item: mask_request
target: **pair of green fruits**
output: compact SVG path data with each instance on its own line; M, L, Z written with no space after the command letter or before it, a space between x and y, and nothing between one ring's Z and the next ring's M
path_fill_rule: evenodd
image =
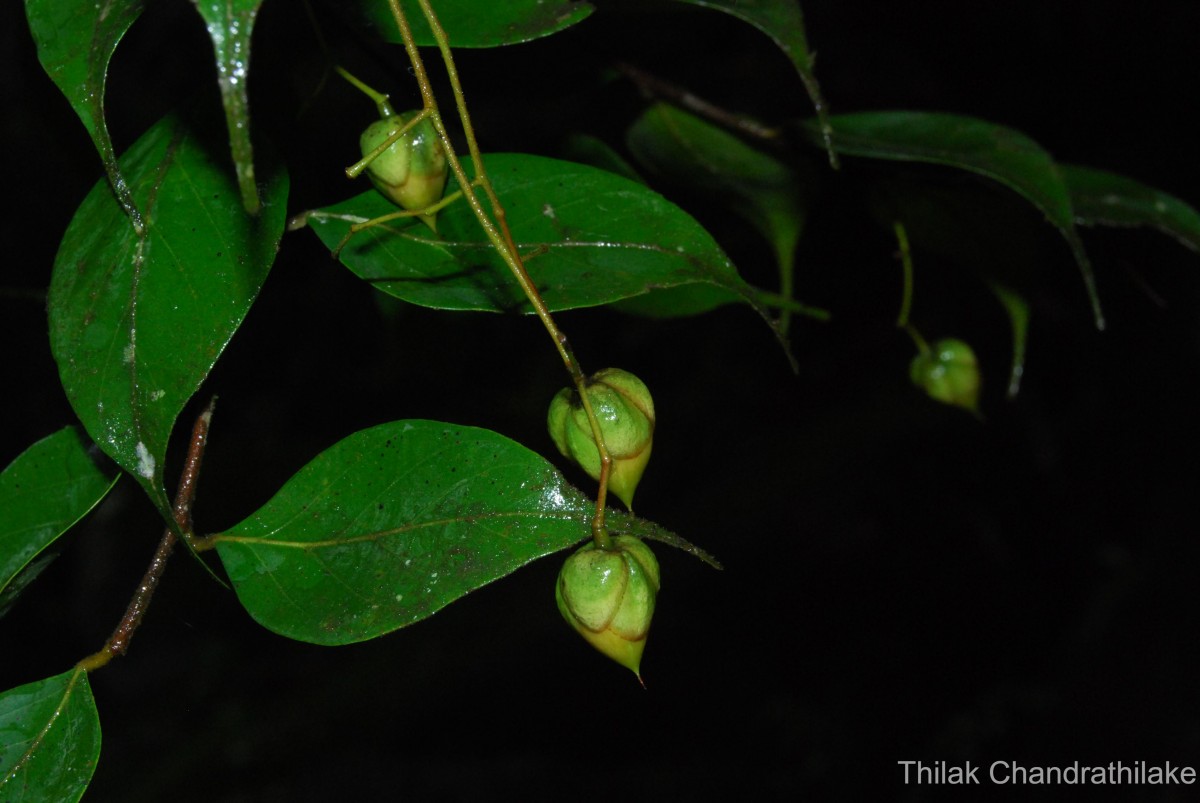
M659 568L653 553L641 540L628 536L611 537L604 548L591 541L567 559L556 583L556 602L564 618L590 645L640 676L640 664L660 582ZM381 193L436 231L435 213L426 212L442 198L448 174L446 152L430 120L410 113L384 115L366 129L359 141L364 157L376 154L366 167L370 179ZM619 369L605 369L586 381L587 403L596 419L611 461L607 488L629 507L651 452L655 417L652 398L646 385L634 375ZM549 431L559 451L599 481L602 459L580 391L566 388L552 399L548 416Z
M660 582L659 566L652 552L639 538L616 535L605 548L591 541L568 558L559 574L556 589L557 604L565 620L593 647L640 676L640 664ZM653 400L646 385L632 373L610 367L595 374L585 383L585 392L611 461L607 487L629 507L651 452L655 419ZM601 456L583 398L577 389L564 388L551 401L547 419L550 434L560 452L577 464L595 480L601 478Z

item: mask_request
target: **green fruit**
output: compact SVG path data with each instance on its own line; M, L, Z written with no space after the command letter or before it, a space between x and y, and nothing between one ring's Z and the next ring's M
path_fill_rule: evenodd
M568 623L596 649L640 676L640 663L654 610L656 595L660 587L659 567L653 553L641 540L631 536L615 536L609 549L602 549L590 542L569 557L561 569L556 586L556 599L560 611Z
M981 376L977 360L971 348L963 341L951 338L940 340L933 344L929 351L920 354L911 362L910 373L912 381L934 399L944 403L959 406L976 412L981 388Z
M370 163L367 167L367 173L378 190L403 209L413 211L425 209L442 198L448 174L448 165L444 148L430 120L426 117L412 127ZM374 122L364 131L360 139L360 146L364 157L372 152L415 116L418 112L408 112L397 115L390 115ZM436 231L436 214L423 214L417 216Z
M620 369L610 368L595 373L587 382L588 400L598 420L607 450L612 460L608 488L631 509L633 496L651 453L655 420L653 400L646 385L634 375ZM560 452L577 463L594 479L599 479L601 466L599 453L588 417L576 390L568 388L560 391L552 400L548 415L549 432Z

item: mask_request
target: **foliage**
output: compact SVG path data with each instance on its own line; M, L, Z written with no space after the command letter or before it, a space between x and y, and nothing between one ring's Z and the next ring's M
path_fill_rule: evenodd
M80 521L125 478L143 490L165 529L163 560L152 566L151 594L175 539L232 591L251 618L275 633L310 644L343 645L375 639L410 625L537 560L589 540L606 550L610 539L658 539L715 564L705 551L660 525L607 505L608 469L590 469L598 491L576 470L549 463L549 439L522 446L483 414L487 427L415 418L361 421L350 397L335 417L336 441L320 451L302 439L261 507L214 531L193 531L190 506L212 409L204 395L221 391L219 363L250 315L294 276L270 276L282 251L324 248L377 295L384 336L415 343L429 319L418 310L497 313L515 331L522 313L542 320L541 344L514 340L497 370L447 340L434 346L439 371L466 375L467 401L441 399L447 413L508 405L539 427L554 391L523 380L496 389L496 379L558 355L576 398L587 398L582 362L607 361L604 338L592 339L579 361L553 315L575 323L603 306L653 327L748 311L765 323L762 351L802 372L793 350L801 332L843 314L803 296L796 259L811 223L863 164L883 178L855 201L857 213L895 234L901 261L896 323L917 345L916 365L933 358L910 313L919 259L932 254L968 266L1009 325L1004 388L1016 398L1027 359L1032 298L1042 293L1041 279L982 251L973 225L954 226L955 216L1017 200L1051 225L1082 279L1077 302L1103 330L1106 308L1081 227L1149 227L1200 251L1200 213L1179 198L1106 170L1060 163L1032 137L997 122L937 111L828 112L799 8L792 0L666 3L663 15L723 14L774 42L807 98L808 120L763 120L701 100L688 88L623 63L624 91L646 98L614 126L581 131L553 154L481 151L475 140L478 102L467 73L460 89L453 59L467 53L472 65L560 36L597 17L636 19L638 11L602 3L453 0L381 2L315 4L301 26L324 62L316 73L296 62L287 81L250 57L285 31L260 25L262 1L175 3L151 13L140 0L25 0L26 19L42 65L81 121L104 173L68 220L46 282L50 353L77 422L23 449L0 476L0 617L35 581ZM372 189L342 200L313 174L335 174L357 155L310 148L278 121L304 118L306 104L342 103L356 118L343 140L352 144L371 118L369 104L332 74L343 63L379 76L416 75L420 86L394 87L426 113L452 157L453 172L434 229L414 209L403 213ZM100 720L88 678L128 645L150 596L97 654L0 694L0 798L74 801L85 793L100 754ZM206 30L212 49L200 58L216 84L180 93L122 149L109 130L128 126L107 107L110 66L143 14ZM987 414L972 353L969 393L929 395ZM675 403L706 409L727 389L699 387ZM296 360L313 383L337 382L335 367ZM442 380L432 373L410 377L414 393ZM596 415L587 407L593 441L607 460ZM741 255L762 252L771 269L743 265ZM200 423L190 442L178 421L194 414ZM705 454L706 471L729 472L723 461ZM449 78L424 75L440 57ZM166 481L178 473L183 481L173 502ZM313 324L289 313L284 328ZM238 461L227 449L211 460Z

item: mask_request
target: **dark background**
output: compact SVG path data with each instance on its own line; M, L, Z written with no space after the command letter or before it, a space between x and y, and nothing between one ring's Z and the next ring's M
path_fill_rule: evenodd
M945 171L848 160L841 174L826 173L798 260L799 297L835 313L829 325L798 320L791 341L801 368L795 376L763 323L744 307L658 324L593 309L559 316L587 368L621 365L649 381L660 413L653 460L638 492L638 512L716 553L723 573L659 545L664 582L640 688L627 671L598 657L563 625L551 599L559 558L541 560L413 627L367 644L331 649L291 642L265 631L184 556L177 558L129 655L91 677L105 734L101 761L87 799L101 801L610 799L962 799L954 789L903 787L897 761L1200 764L1198 703L1196 462L1198 255L1150 231L1085 231L1110 326L1098 333L1064 241L1015 195ZM310 232L289 235L260 299L197 399L220 394L196 515L201 531L215 532L244 518L318 451L357 429L392 419L427 417L492 428L549 455L543 411L564 376L535 319L440 313L388 304L331 260ZM944 4L806 2L804 9L824 91L834 112L912 108L972 114L1025 131L1061 160L1111 169L1200 204L1194 44L1198 7L1177 2ZM790 64L764 36L722 14L675 5L602 3L602 11L570 31L529 45L461 54L460 68L484 149L557 154L567 133L595 131L614 143L644 103L632 86L604 72L623 58L726 107L781 124L811 112ZM0 7L0 123L8 191L0 320L6 349L1 461L73 420L50 359L41 300L61 231L101 168L81 125L38 66L18 3ZM1015 403L1003 398L1010 339L1005 318L970 267L914 244L917 272L914 322L929 336L958 335L974 343L984 366L983 422L925 399L906 379L912 343L893 326L901 290L892 237L863 203L880 181L974 188L998 222L972 236L1029 243L1019 266L1035 309L1024 386ZM64 553L0 624L0 688L57 674L100 646L117 620L153 549L159 529L144 496L127 482L64 545ZM339 176L371 111L353 91L335 83L314 96L324 63L297 5L268 1L258 25L252 82L256 123L288 152L296 212L359 192ZM210 45L185 2L155 3L119 48L110 72L109 119L119 149L193 92L219 113L201 70ZM708 201L676 195L723 243L749 280L770 285L769 253L745 228ZM335 56L375 86L409 86L399 49L370 53L331 26ZM1119 799L1192 800L1184 790L1138 787ZM1022 800L1037 789L983 786L970 799Z

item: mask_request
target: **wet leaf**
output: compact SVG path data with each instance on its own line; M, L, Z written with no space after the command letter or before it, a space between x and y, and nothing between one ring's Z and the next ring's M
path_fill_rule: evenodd
M51 345L68 398L92 439L143 485L166 517L170 515L162 480L165 450L175 419L205 377L247 313L271 266L284 223L287 183L281 172L274 173L265 185L265 212L253 219L241 207L238 188L221 157L213 153L180 118L167 117L141 138L120 161L136 200L146 213L146 234L139 238L125 222L106 185L97 184L77 211L64 236L54 266L48 301Z
M256 183L251 136L248 93L250 50L253 28L262 0L193 0L194 5L205 22L213 44L219 87L225 112L230 143L244 209L251 214L258 214L261 208Z
M503 2L480 2L476 0L438 0L432 4L441 26L446 32L452 47L480 48L525 42L563 30L585 19L594 9L591 3L578 0L507 0ZM385 41L403 42L387 2L368 1L361 4L361 14ZM400 0L418 45L435 45L436 41L416 0Z
M0 473L0 617L4 614L18 595L49 562L48 548L67 530L99 503L115 483L118 473L112 465L104 466L89 451L89 445L76 428L67 427L39 441L28 448Z
M840 154L892 160L926 162L950 166L983 175L1013 189L1040 210L1065 238L1080 270L1098 329L1105 326L1090 262L1077 233L1070 194L1057 164L1036 142L1015 130L973 118L941 113L901 111L897 112L873 112L834 116L831 121L834 132L833 144ZM806 128L816 140L821 134L818 122L809 122Z
M594 503L566 482L556 469L537 454L495 432L431 421L396 421L356 433L329 448L289 480L264 507L227 532L214 536L219 555L243 605L263 626L291 638L321 644L343 644L370 639L428 617L452 601L541 557L569 547L589 537ZM614 531L659 537L658 527L632 516L610 511Z
M61 674L0 693L0 800L11 803L42 801L72 803L80 799L94 774L100 751L101 733L98 715L85 671L73 669Z
M145 0L26 0L26 12L31 33L37 45L39 59L50 78L63 93L90 135L97 149L111 184L125 212L131 219L136 229L141 227L141 218L117 161L105 120L104 103L108 65L117 45L144 8Z

